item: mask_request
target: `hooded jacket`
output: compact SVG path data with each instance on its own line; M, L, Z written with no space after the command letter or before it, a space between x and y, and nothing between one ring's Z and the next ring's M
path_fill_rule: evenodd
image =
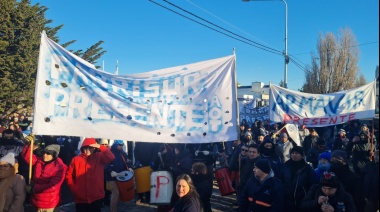
M33 188L31 198L31 204L38 208L54 208L60 205L60 194L61 186L64 180L67 167L60 158L57 158L51 162L45 163L41 157L37 157L33 154L31 162L30 159L30 146L28 145L24 147L22 152L22 156L27 163L32 163L33 167Z
M95 150L94 153L88 156L82 152L80 155L74 157L71 162L68 169L66 176L67 183L71 190L74 196L74 203L91 203L97 200L104 198L104 169L105 165L113 161L115 157L112 153L107 147L100 145L98 150ZM86 138L83 142L81 148L91 145L96 143L95 139L91 138Z

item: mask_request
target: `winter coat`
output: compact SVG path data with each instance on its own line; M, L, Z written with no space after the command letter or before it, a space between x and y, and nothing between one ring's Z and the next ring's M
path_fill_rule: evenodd
M202 207L199 199L196 192L189 192L189 193L175 202L170 203L173 205L171 212L202 212Z
M310 189L303 201L302 201L300 205L300 209L303 211L314 212L322 212L321 207L321 206L318 202L319 195L320 196L325 196L323 193L319 184L314 184ZM345 207L345 211L348 212L356 212L356 208L351 195L342 188L338 188L334 196L329 196L329 197L328 203L334 208L334 211L337 211L337 203L339 202L343 202Z
M104 169L105 165L111 162L115 158L111 151L106 147L101 145L99 148L100 152L95 152L88 156L83 153L73 158L68 169L66 176L67 183L71 190L74 196L74 203L91 203L97 200L104 198ZM81 147L88 146L89 145L84 142Z
M191 175L191 180L192 178L195 187L202 203L204 210L204 212L211 212L211 205L210 201L212 194L212 184L209 180L207 175L204 175L201 174L197 175Z
M242 160L241 164L240 181L240 187L244 188L246 184L250 178L254 177L253 169L254 167L255 162L259 159L261 158L259 157L258 157L254 159L249 159L248 157L243 159Z
M364 190L364 186L361 178L350 170L349 166L347 164L338 169L333 166L331 166L330 171L335 173L338 178L340 182L343 186L346 192L350 193L352 195L357 211L365 211L366 201L365 202Z
M294 177L291 170L294 169L295 163L293 160L289 160L285 162L281 170L280 177L279 177L281 181L284 186L285 198L285 207L287 211L296 211L299 204L306 195L310 188L313 184L315 180L314 181L315 174L313 169L303 160L299 162L300 164L298 171L296 171Z
M67 167L60 158L57 158L51 162L45 163L41 157L37 157L33 154L31 162L33 166L33 183L31 199L31 204L37 208L41 208L45 209L50 208L54 208L60 205L60 196L61 186L65 178ZM28 145L23 148L22 156L27 163L30 163L30 146Z
M117 173L127 170L127 155L123 150L119 150L117 149L117 145L112 145L111 150L111 151L115 158L113 161L105 166L105 174L104 176L106 181L115 181L115 177L111 177L111 172L114 171Z
M189 175L191 174L192 160L188 152L184 150L186 152L181 153L177 155L176 156L172 170L174 182L179 175L183 174L187 174Z
M280 158L277 154L276 155L275 153L269 156L268 156L261 154L261 159L267 159L270 163L270 164L275 176L278 178L283 164Z
M6 192L5 197L4 211L1 212L24 212L24 203L23 205L26 195L26 186L24 178L20 175L16 174L13 179L13 181Z
M369 158L370 160L371 143L367 141L360 141L362 140L355 142L349 142L349 144L347 146L347 152L350 153L352 152L352 161L354 169L357 174L359 174L364 167L365 167L366 163L370 161ZM374 148L374 146L372 146L372 151Z
M283 162L285 162L289 160L290 158L290 150L295 146L296 146L293 141L289 140L288 141L284 143L281 141L276 144L275 147L276 154L280 157Z
M364 179L365 197L368 199L373 201L374 202L378 202L379 200L379 163L372 162L368 162L363 171Z
M253 177L248 181L246 186L241 194L241 198L238 198L239 204L239 210L243 212L248 211L262 212L266 211L279 212L283 211L284 203L284 194L283 187L281 181L274 176L273 171L261 182L257 177Z

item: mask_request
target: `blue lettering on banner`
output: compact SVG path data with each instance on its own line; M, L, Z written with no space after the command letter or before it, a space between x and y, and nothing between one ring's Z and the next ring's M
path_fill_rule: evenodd
M90 116L92 122L101 122L110 121L133 126L143 125L149 128L174 128L177 132L194 131L201 129L205 129L206 131L216 133L222 131L224 122L232 120L223 120L224 112L223 105L218 96L209 97L207 102L198 99L194 100L200 93L204 92L208 89L207 84L202 78L201 81L206 83L192 83L201 76L201 72L192 72L186 75L177 75L159 78L150 81L118 79L105 72L96 72L91 68L81 64L68 55L63 56L59 51L53 51L58 55L60 67L58 72L54 67L56 58L53 54L45 63L52 69L45 71L51 76L44 76L52 83L44 96L48 100L50 108L48 113L50 117L66 117L81 120L86 120ZM65 82L68 86L64 89L60 84ZM293 98L289 101L295 101Z

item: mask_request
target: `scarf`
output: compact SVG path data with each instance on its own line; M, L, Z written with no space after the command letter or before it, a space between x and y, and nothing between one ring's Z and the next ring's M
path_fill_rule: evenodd
M1 170L0 173L0 211L3 211L6 199L6 194L9 187L12 184L14 176L15 176L15 171L14 167L9 168L11 169L5 170Z

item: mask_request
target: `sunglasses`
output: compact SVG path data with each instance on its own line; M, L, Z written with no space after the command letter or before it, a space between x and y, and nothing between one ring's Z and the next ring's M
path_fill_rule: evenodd
M108 144L100 144L104 146L108 146Z
M53 153L49 151L43 151L43 154L52 155L53 155Z
M246 152L249 150L245 149L240 150Z
M119 144L119 146L125 146L123 144Z

